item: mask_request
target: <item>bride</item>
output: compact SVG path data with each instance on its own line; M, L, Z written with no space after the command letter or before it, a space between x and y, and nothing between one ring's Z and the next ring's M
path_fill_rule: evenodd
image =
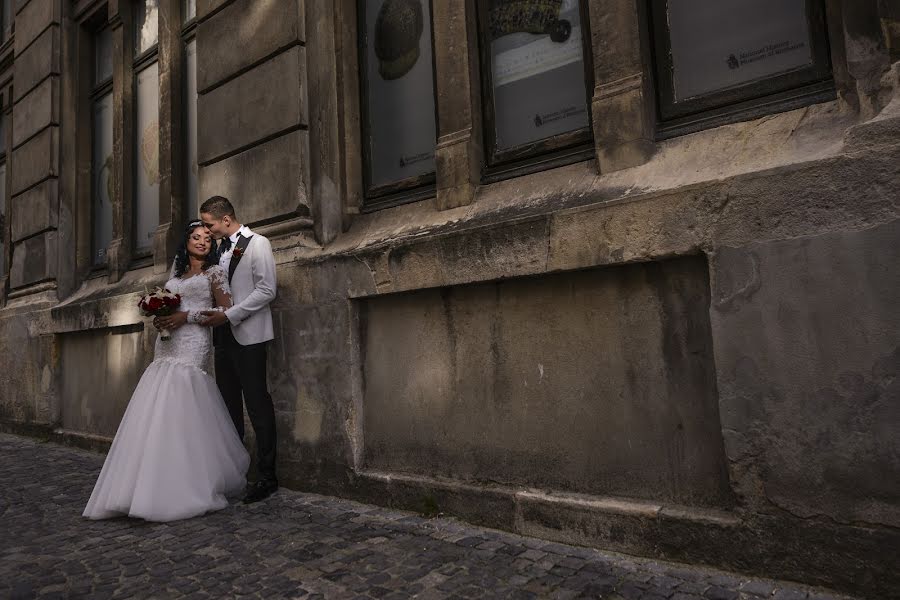
M240 440L215 382L206 372L211 350L211 329L200 324L203 310L224 310L232 305L227 273L216 263L210 234L200 221L192 221L186 229L167 289L181 295L181 310L189 311L188 324L173 331L168 342L157 338L153 361L143 374L128 405L83 516L92 519L104 519L123 515L161 522L188 518L227 507L227 496L243 492L249 457Z

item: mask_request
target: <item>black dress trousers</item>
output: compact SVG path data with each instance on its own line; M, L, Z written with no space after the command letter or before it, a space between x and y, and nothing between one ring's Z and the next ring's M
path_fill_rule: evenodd
M229 323L214 329L214 350L216 381L239 436L243 441L244 431L243 407L246 402L247 412L257 439L257 466L260 480L276 481L275 469L276 451L276 428L273 402L267 388L266 365L266 342L243 346L234 339Z

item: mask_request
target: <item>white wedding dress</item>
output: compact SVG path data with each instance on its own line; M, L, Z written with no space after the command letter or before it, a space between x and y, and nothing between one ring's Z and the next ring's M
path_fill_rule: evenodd
M166 288L181 295L180 310L190 312L189 323L173 331L169 341L157 339L153 361L144 372L128 405L83 516L92 519L102 519L125 515L160 522L184 519L227 507L227 496L243 492L249 456L237 434L216 383L207 373L211 350L211 329L195 323L200 311L219 306L227 309L232 303L225 270L217 264L201 274L184 279L172 278L166 283Z

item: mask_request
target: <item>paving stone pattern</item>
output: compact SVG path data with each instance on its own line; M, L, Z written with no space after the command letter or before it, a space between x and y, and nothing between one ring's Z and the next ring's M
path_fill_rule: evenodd
M267 501L247 506L236 503L222 511L186 521L158 524L125 518L95 522L80 517L103 461L102 455L0 433L0 598L384 598L575 598L701 600L818 600L848 598L794 584L759 579L702 568L640 559L474 527L450 518L426 519L416 515L333 498L282 489Z

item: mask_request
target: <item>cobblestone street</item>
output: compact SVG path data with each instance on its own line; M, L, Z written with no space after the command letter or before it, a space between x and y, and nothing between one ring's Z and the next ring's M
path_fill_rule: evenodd
M598 598L700 600L762 599L807 600L844 597L796 585L629 557L473 527L449 518L426 519L412 514L283 489L268 500L254 505L233 505L218 513L170 524L153 524L129 519L89 522L80 516L103 460L101 455L8 435L0 435L0 541L0 598L410 598Z

